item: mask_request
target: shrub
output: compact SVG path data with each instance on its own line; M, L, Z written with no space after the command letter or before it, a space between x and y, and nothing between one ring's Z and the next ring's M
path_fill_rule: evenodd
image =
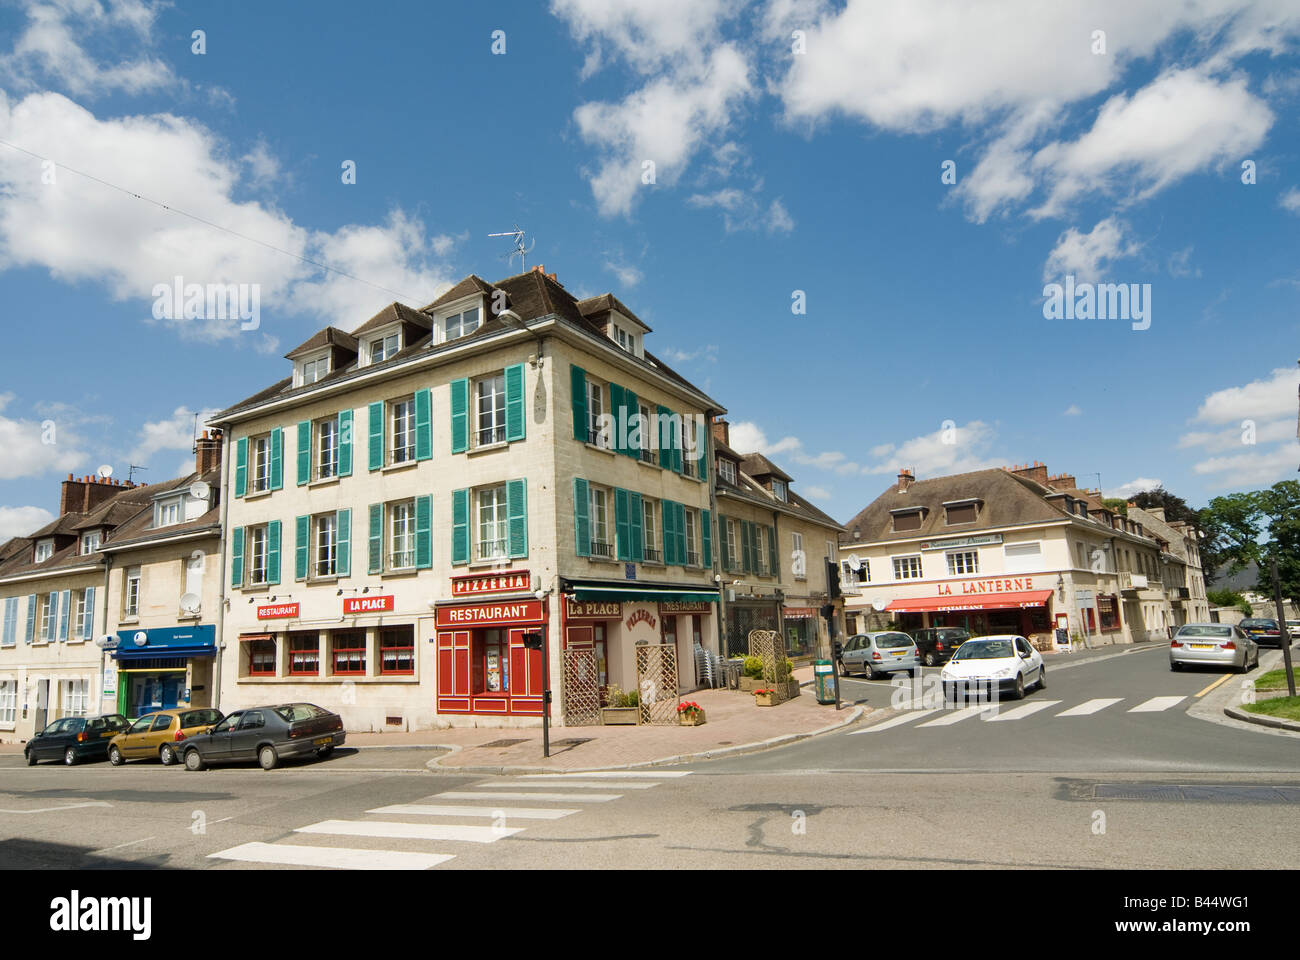
M756 679L761 678L763 673L763 662L760 657L750 656L746 656L744 663L744 676Z

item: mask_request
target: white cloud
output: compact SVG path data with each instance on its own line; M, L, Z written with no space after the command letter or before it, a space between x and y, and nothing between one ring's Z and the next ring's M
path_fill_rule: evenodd
M607 259L604 265L606 269L615 274L619 281L624 287L631 288L639 284L644 277L642 271L631 265L624 262L617 262L611 259Z
M1163 485L1160 479L1139 477L1105 492L1104 496L1108 498L1120 498L1127 499L1138 493L1153 490Z
M1070 273L1080 282L1095 282L1102 278L1113 260L1132 256L1140 249L1140 245L1124 237L1128 229L1126 224L1111 217L1098 222L1090 232L1085 235L1073 226L1060 235L1044 266L1043 281L1059 280Z
M1201 404L1195 417L1197 421L1218 424L1237 422L1249 418L1260 420L1271 419L1294 414L1297 408L1297 397L1300 386L1300 368L1277 368L1272 371L1267 379L1254 380L1243 386L1223 389L1210 394Z
M752 192L733 187L722 188L709 193L692 194L687 201L689 205L699 208L716 208L722 210L725 230L729 233L744 230L762 230L768 233L789 232L794 229L795 224L780 198L773 199L765 210L758 199L757 194L762 188L759 180Z
M1211 489L1220 489L1267 486L1283 479L1294 478L1300 461L1300 445L1293 440L1266 451L1253 450L1232 456L1214 457L1196 464L1194 469L1197 474L1220 474L1211 485Z
M49 472L62 472L75 470L85 458L80 436L70 427L53 418L42 421L12 418L0 415L0 449L5 453L0 458L0 481L39 475ZM0 394L0 412L15 399L12 393Z
M683 363L699 359L711 363L716 363L719 347L714 344L709 344L691 351L687 351L671 347L667 348L660 353L663 357L673 363Z
M595 45L583 70L584 79L602 66L601 43L609 43L639 72L648 73L674 62L701 62L710 37L714 35L720 24L740 7L738 0L552 0L550 11L567 21L576 40Z
M1210 488L1219 489L1264 486L1285 478L1293 478L1300 463L1300 447L1296 440L1297 391L1300 386L1300 370L1293 368L1276 368L1268 376L1240 386L1222 389L1209 394L1199 407L1193 421L1207 425L1212 429L1192 430L1180 437L1178 447L1186 449L1199 449L1209 456L1193 465L1197 474L1217 476Z
M1296 431L1295 417L1262 423L1252 422L1253 426L1248 428L1238 424L1219 431L1193 431L1179 437L1178 448L1202 447L1207 452L1217 453L1243 449L1250 444L1252 437L1254 444L1264 444L1287 441L1295 437Z
M284 185L284 174L278 159L272 154L266 142L259 139L252 149L241 158L241 162L247 167L250 187L256 190L266 190L271 187Z
M196 428L195 411L184 406L175 409L171 416L163 420L144 423L139 432L139 443L126 455L130 464L148 467L160 452L181 450L191 452ZM200 432L213 415L219 412L219 408L206 408L198 412L197 428ZM151 471L151 482L159 482L172 478L169 476L158 476L164 471ZM193 471L193 461L189 460L188 465L187 473Z
M765 226L769 233L780 232L791 232L794 228L795 224L779 197L773 200L768 210Z
M1071 404L1063 413L1064 416L1078 416L1082 414L1082 410L1077 404Z
M899 444L883 444L872 449L871 454L877 462L864 466L861 471L865 475L884 474L895 474L902 468L912 468L917 478L954 474L1001 466L1006 459L992 457L989 453L997 434L989 424L976 420L955 428L951 433L943 429L904 441Z
M731 425L729 429L730 445L736 451L743 454L754 452L761 453L769 457L801 449L802 442L794 436L787 436L775 442L770 442L763 430L751 421L743 421Z
M1284 192L1279 199L1279 203L1282 208L1292 213L1300 213L1300 188L1296 187L1292 187Z
M25 537L45 526L55 519L54 514L43 508L32 506L10 507L0 505L0 545L15 537Z
M809 486L802 491L802 494L806 499L823 501L831 499L832 495L830 491L823 487L819 486Z

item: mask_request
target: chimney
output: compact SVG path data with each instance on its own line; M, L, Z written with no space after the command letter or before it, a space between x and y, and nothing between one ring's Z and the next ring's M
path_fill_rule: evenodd
M714 440L730 447L729 438L729 422L720 418L715 418L712 423L712 435Z
M1018 466L1009 471L1016 475L1021 476L1040 484L1043 486L1050 486L1047 469L1046 465L1036 461L1031 465Z
M1048 477L1049 485L1058 490L1064 490L1077 489L1077 481L1076 476L1063 474Z
M196 458L195 465L196 472L201 475L221 467L222 435L220 430L206 431L196 442L195 451Z
M914 476L909 468L901 468L897 477L898 483L898 493L905 493L914 481Z
M120 492L119 485L99 477L84 476L78 480L71 473L61 486L60 507L60 516L65 516L70 513L88 513Z

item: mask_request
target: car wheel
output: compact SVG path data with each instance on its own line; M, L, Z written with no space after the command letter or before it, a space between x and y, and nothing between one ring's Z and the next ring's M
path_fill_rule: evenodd
M332 755L334 747L331 745L320 748L317 752L317 757L322 760L326 759Z
M186 769L190 771L202 771L205 767L205 763L197 749L189 749L184 756L184 761Z
M265 770L272 770L278 765L279 761L278 756L272 746L266 745L261 748L258 752L258 758L260 766Z
M1040 672L1038 680L1037 687L1040 691L1046 689L1045 674L1045 667L1040 665Z
M170 766L176 762L176 758L175 751L171 744L163 744L160 749L159 754L159 758L161 763L166 766Z
M77 758L75 748L69 747L65 750L64 757L65 765L71 766L77 764Z
M1025 691L1023 674L1018 674L1016 678L1015 684L1012 695L1013 699L1018 700L1024 699Z
M38 763L34 750L25 751L25 755L27 763L30 767Z
M1183 666L1180 662L1170 660L1170 667L1171 671L1177 672L1182 670Z
M108 758L111 764L115 766L120 766L125 762L118 746L110 746L108 754Z
M925 653L923 662L926 667L933 667L937 665L937 660L934 653L931 650Z

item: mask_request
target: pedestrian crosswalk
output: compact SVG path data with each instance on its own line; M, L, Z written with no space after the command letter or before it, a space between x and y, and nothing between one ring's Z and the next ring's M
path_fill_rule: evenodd
M1112 710L1135 714L1159 713L1170 710L1187 700L1188 696L1156 696L1136 703L1120 697L1091 699L1059 711L1055 709L1064 704L1062 700L1032 699L1021 702L990 704L986 703L946 708L928 706L916 709L907 709L902 713L877 723L849 732L849 736L877 733L907 725L917 729L946 727L980 718L983 722L1013 722L1049 712L1052 719L1096 716L1104 711Z
M487 845L519 834L546 821L556 821L581 814L586 804L602 804L620 800L626 791L653 789L677 778L688 776L691 771L605 771L545 774L489 779L471 785L470 790L444 790L415 803L385 805L365 810L360 820L328 819L293 828L294 834L318 838L330 845L308 845L289 842L249 842L210 854L209 859L234 863L341 869L427 870L455 859L457 844ZM334 841L351 844L370 841L405 841L403 850L334 845ZM419 850L419 843L435 844L439 849ZM458 821L490 819L490 825ZM500 801L520 801L528 806L505 805Z

